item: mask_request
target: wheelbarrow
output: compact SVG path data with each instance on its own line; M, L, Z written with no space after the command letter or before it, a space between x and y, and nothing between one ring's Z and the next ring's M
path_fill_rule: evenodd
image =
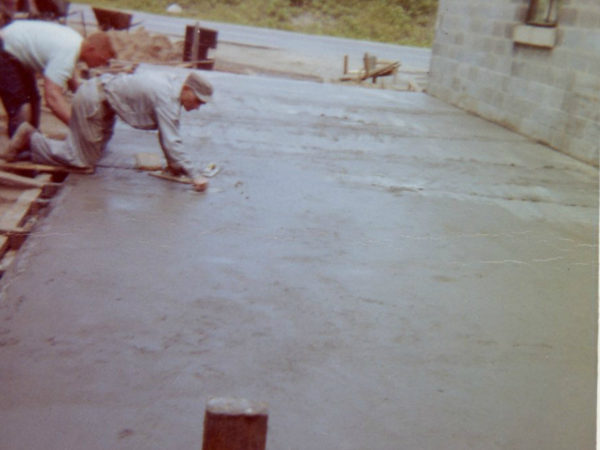
M106 31L110 29L121 30L128 30L131 25L132 14L107 9L92 7L95 16L99 27L102 31Z

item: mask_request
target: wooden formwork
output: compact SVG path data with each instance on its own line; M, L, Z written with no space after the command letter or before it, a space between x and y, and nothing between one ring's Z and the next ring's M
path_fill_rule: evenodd
M18 251L33 229L39 218L44 216L51 197L55 195L68 174L68 170L63 168L26 163L5 163L0 160L0 277L2 277L14 259Z

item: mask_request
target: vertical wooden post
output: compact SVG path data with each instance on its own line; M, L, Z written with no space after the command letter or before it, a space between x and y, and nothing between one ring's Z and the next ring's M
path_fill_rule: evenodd
M191 60L193 61L197 61L198 57L198 52L200 36L200 27L198 21L194 26L193 33L193 37L191 51ZM193 67L197 67L197 63L195 63Z
M348 55L346 55L344 56L343 69L343 73L345 76L348 72Z
M208 401L205 412L202 450L265 450L266 446L268 412L266 404L261 402L252 402L245 399L229 398L213 398Z

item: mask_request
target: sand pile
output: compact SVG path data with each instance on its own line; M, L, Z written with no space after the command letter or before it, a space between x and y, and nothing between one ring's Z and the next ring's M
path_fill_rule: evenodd
M183 40L173 41L166 35L151 33L142 27L129 31L108 30L108 33L117 52L119 60L134 62L144 62L158 64L162 63L175 64L182 63L184 42Z

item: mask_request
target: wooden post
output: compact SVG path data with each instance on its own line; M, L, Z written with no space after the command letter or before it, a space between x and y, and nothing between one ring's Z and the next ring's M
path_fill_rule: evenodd
M345 76L348 72L348 55L345 55L344 58L343 69L343 73Z
M195 62L198 58L198 52L200 36L199 29L200 31L200 27L198 21L194 26L193 32L193 36L191 52L191 60ZM193 66L197 68L197 65Z
M266 403L252 402L245 399L229 398L213 398L208 401L205 412L202 450L265 450L266 446L268 411Z

